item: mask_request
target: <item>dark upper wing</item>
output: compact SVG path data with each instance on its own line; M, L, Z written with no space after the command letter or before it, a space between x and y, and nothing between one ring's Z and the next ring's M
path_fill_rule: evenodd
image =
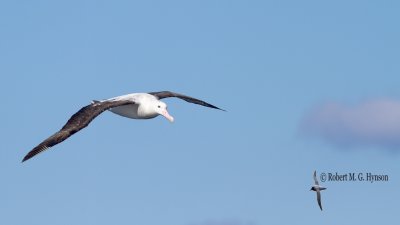
M316 171L314 171L314 176L313 174L315 185L319 185L316 173Z
M322 210L321 198L321 194L319 190L315 192L317 192L317 198L318 204L322 212L323 208Z
M171 97L176 97L186 101L192 103L220 110L224 111L226 111L222 109L208 103L204 101L188 96L177 93L172 92L168 91L163 91L159 92L150 92L149 94L156 96L159 100L160 99Z
M114 107L130 104L135 104L131 101L104 101L102 102L97 102L86 106L82 108L70 118L67 122L61 129L61 130L52 135L30 151L23 159L22 162L23 162L46 150L47 149L65 140L75 133L89 125L90 122L104 111Z

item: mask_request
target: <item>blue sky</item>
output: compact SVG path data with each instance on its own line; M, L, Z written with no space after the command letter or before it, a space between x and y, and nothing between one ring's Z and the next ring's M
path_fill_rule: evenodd
M341 1L331 2L309 1L84 1L2 1L0 5L0 91L3 103L1 112L0 195L0 224L61 224L226 225L300 224L390 224L397 218L400 159L398 141L389 148L380 142L381 135L397 140L396 132L400 127L396 116L386 117L385 111L400 112L397 107L400 101L400 56L399 3L395 1ZM90 126L61 144L21 165L21 158L36 145L62 127L70 116L93 99L101 99L134 92L160 91L171 90L202 99L227 110L223 112L194 105L175 99L165 99L175 120L172 124L163 118L144 121L130 120L107 112L98 117ZM313 170L319 173L362 173L387 174L389 182L326 182L322 198L324 211L319 211L314 193L310 191ZM353 140L364 125L372 132L357 139L358 145L339 145L334 141L338 134L347 133L346 139ZM384 110L377 104L363 110L363 105L384 100L394 103ZM330 111L329 104L339 105L342 110Z

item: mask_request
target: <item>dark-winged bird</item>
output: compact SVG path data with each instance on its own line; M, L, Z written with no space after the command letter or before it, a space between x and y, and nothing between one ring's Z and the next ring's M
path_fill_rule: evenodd
M317 201L319 206L322 212L321 194L320 190L321 191L327 189L324 187L320 186L318 180L317 181L316 171L314 171L313 178L314 178L314 182L315 184L311 187L310 191L315 191L317 195Z
M90 122L104 111L109 110L116 114L133 119L150 119L161 115L173 123L174 119L168 112L166 103L160 101L160 99L172 97L179 98L188 102L216 109L223 110L204 101L192 97L168 91L160 91L162 92L140 93L134 93L120 96L100 101L94 101L90 104L82 108L72 116L62 128L57 132L42 142L34 148L23 158L22 162L27 160L55 145L65 140L77 132L89 125Z

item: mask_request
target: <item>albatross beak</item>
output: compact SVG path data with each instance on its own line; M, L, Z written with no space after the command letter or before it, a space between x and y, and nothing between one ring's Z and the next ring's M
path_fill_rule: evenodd
M174 120L174 118L169 114L167 110L164 110L162 113L163 116L171 122L175 121Z

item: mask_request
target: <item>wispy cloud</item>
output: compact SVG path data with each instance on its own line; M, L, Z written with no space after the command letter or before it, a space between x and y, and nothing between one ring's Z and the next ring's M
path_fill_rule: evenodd
M376 99L352 105L347 105L333 102L320 105L316 107L308 113L304 117L300 127L301 132L310 135L322 138L331 143L343 146L371 146L388 148L392 149L397 148L400 150L400 101L388 99Z
M214 220L206 221L201 223L191 224L194 225L255 225L254 223L250 222L246 222L239 220L231 219L233 220Z

